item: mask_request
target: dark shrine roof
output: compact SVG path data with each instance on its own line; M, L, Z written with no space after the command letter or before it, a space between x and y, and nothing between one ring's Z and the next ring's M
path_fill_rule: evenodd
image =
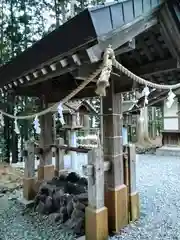
M162 90L156 89L158 90L152 90L149 95L148 98L148 106L155 106L164 101L164 99L166 99L168 95L168 90ZM145 97L143 96L139 98L136 104L132 105L132 108L127 110L127 111L123 113L138 113L143 106L144 106L144 103Z
M55 30L36 43L18 56L5 65L0 68L0 87L2 87L9 83L11 83L19 78L32 71L34 71L38 68L42 67L46 64L53 63L57 58L58 60L79 49L94 45L108 36L115 33L119 29L126 25L135 21L139 17L148 13L158 6L159 6L162 1L156 0L151 1L143 0L124 0L120 2L115 2L93 8L87 9L82 12Z
M90 112L94 114L97 114L97 112L95 108L86 100L73 100L75 101L70 101L63 105L63 111L69 113L74 113L80 110L82 108L80 107L85 107L88 113L89 112Z

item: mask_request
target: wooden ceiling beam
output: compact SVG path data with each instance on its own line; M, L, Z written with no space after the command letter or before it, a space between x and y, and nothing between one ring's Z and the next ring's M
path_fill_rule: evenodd
M148 64L141 67L137 66L132 69L130 69L132 72L138 75L144 76L144 77L152 75L158 75L162 73L163 72L170 72L174 70L177 70L177 60L172 58L170 58L170 59L158 61L154 61L154 62Z
M132 51L132 55L141 66L142 64L142 60L139 53L135 50L136 51Z
M164 4L160 10L159 16L159 20L161 28L161 33L168 48L173 57L175 57L180 63L180 40L179 42L180 36L180 32L175 19L175 12L173 12L173 7L174 1L169 1L169 2Z
M164 54L162 49L159 43L155 37L153 32L148 32L148 35L149 39L152 43L154 48L158 53L161 59L162 58L163 59L164 58Z
M70 71L71 71L75 70L77 66L70 66L70 67L62 69L57 69L51 72L50 73L38 78L37 80L30 82L26 83L21 87L26 87L36 85L42 82L44 82L56 77L63 75L69 72Z
M24 91L21 89L17 90L16 93L17 95L22 96L39 97L45 94L48 103L49 102L57 102L61 100L73 91L71 90L67 90L59 89L58 87L58 89L51 91L53 92L49 91L48 93L41 90L37 91L30 89L28 91ZM96 95L95 92L95 86L90 86L85 88L74 97L73 99L77 98L94 97Z
M152 54L150 50L146 44L144 40L145 39L139 38L138 41L141 48L145 54L147 56L149 61L153 61L154 59Z

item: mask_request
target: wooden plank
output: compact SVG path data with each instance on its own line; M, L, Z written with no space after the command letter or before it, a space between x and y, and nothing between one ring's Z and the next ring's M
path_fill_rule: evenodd
M40 138L40 148L41 148L44 150L45 150L45 146L51 146L49 145L53 144L53 120L52 113L50 112L40 117L40 125L41 129ZM52 153L51 151L43 151L43 153L40 164L41 166L46 164L47 165L51 165L52 163ZM43 109L48 107L47 99L43 97L41 99L42 101L41 106Z
M123 123L122 116L122 110L121 95L119 94L115 94L114 91L115 90L114 86L114 82L112 81L110 87L107 92L107 96L103 98L103 133L104 155L104 160L106 161L110 161L112 165L112 167L111 171L106 174L109 187L113 188L119 186L124 183L123 170L123 157L122 134L122 127Z
M35 161L34 146L34 142L30 141L29 140L26 144L25 148L26 154L26 156L24 156L25 162L24 177L27 178L31 178L35 176Z
M128 157L129 173L129 187L130 193L136 192L137 191L136 186L136 152L135 145L133 144L129 144L128 151Z
M100 209L104 207L104 163L102 155L101 149L94 149L88 153L88 165L92 166L94 167L93 171L93 175L88 177L88 203L91 208L96 209Z
M59 157L59 170L63 170L64 168L64 150L63 149L59 149L59 155L58 153ZM64 144L64 139L60 138L59 140L59 144L62 145Z
M64 150L60 149L55 147L56 151L55 152L55 172L58 177L59 175L59 171L64 169ZM63 145L64 143L64 139L62 138L60 138L56 140L56 145Z

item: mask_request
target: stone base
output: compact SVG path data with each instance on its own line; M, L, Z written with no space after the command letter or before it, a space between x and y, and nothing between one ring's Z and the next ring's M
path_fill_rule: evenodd
M44 180L48 181L52 180L52 179L54 176L54 165L45 165L44 168Z
M23 181L23 197L27 200L33 200L36 194L34 190L35 178L24 178Z
M108 209L108 216L109 230L113 232L117 233L124 227L129 224L128 217L129 219L128 208L128 199L127 186L123 184L123 185L120 186L114 189L109 188L105 193L105 204Z
M131 193L130 196L130 221L134 221L138 219L139 219L140 215L140 208L139 193L137 192L133 192L135 193Z
M108 217L107 208L105 207L102 208L97 210L90 208L92 207L87 207L85 211L85 229L86 235L85 233L86 239L87 240L107 240L108 238Z
M44 178L44 166L38 166L37 172L37 176L38 180L43 180Z

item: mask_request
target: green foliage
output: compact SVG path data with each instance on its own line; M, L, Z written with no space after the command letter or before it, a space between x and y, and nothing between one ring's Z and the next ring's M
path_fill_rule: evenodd
M87 0L78 0L74 2L67 0L1 0L0 3L0 66L19 54L48 33L58 27L72 17L70 14L72 9L75 15L76 14L88 7L88 4L95 5L104 3L104 0L89 1ZM4 96L0 95L0 103L7 103L4 110L14 115L14 106L16 105L18 109L18 114L28 114L37 111L37 108L36 99L32 98L22 97L21 100L18 98L14 99L6 93ZM1 134L0 141L0 146L1 152L5 153L7 159L9 156L9 151L13 151L15 145L17 145L17 137L14 131L14 121L5 117L5 127L0 129L1 133L4 129L4 134ZM23 139L27 139L34 135L32 121L17 121L20 129L20 137ZM94 100L90 100L98 111L98 113L100 108L99 99ZM60 123L57 123L57 129L60 129ZM97 124L99 121L99 117L96 118ZM31 106L36 106L35 108Z

